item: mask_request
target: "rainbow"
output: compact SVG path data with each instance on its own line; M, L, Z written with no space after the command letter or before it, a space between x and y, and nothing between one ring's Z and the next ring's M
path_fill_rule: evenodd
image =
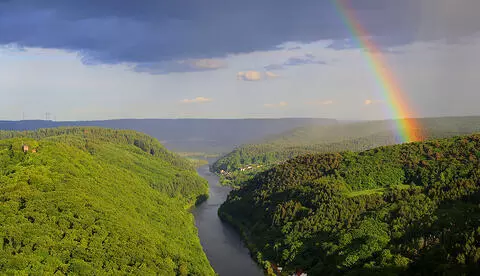
M354 10L349 3L352 0L332 0L337 11L352 35L354 40L358 43L360 47L366 49L366 59L374 74L376 81L379 86L383 99L387 104L391 116L394 120L398 134L402 142L410 142L422 140L419 132L420 128L417 120L413 118L414 114L407 103L406 96L389 67L387 63L384 59L379 48L369 38L368 33L356 16Z

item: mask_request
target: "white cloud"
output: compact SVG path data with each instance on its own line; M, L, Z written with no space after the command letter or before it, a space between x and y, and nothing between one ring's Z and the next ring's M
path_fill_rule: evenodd
M368 99L364 101L364 102L365 105L369 105L380 104L384 102L380 100L374 100Z
M265 72L265 75L270 78L275 78L279 77L279 75L269 71Z
M203 103L212 102L213 100L209 98L203 97L195 97L197 98L189 99L184 99L179 102L183 103Z
M237 73L237 78L238 80L251 81L258 81L262 79L262 75L261 72L255 71L243 71Z
M54 50L30 49L19 51L0 49L0 96L5 101L0 101L1 119L20 119L24 111L29 119L40 118L48 111L56 115L59 120L82 120L124 118L170 118L185 116L179 106L201 117L231 117L284 116L297 116L328 117L346 119L383 119L391 116L377 100L383 99L388 91L380 85L378 77L365 59L366 53L361 49L336 50L319 43L304 44L297 55L308 52L329 62L324 66L298 66L294 71L285 69L277 79L268 77L269 70L248 71L239 73L239 79L261 79L254 83L240 83L233 76L247 68L263 68L264 64L281 63L293 54L284 50L226 56L228 67L221 70L200 70L196 73L159 75L139 74L131 71L128 65L110 65L86 66L81 63L75 53ZM469 115L479 114L478 108L480 80L478 74L480 67L480 36L467 37L462 43L448 43L444 41L416 42L409 45L392 47L393 52L380 53L391 74L396 80L398 93L419 117L436 116ZM210 104L194 104L194 102L205 102L207 96L219 104L213 109L207 108ZM212 66L209 61L198 61L197 66ZM287 108L279 108L280 100L288 103ZM184 104L179 104L182 98L187 99ZM327 106L329 100L335 101Z
M308 105L330 105L334 104L334 101L332 100L317 100L313 101L307 102Z
M275 78L279 78L279 75L269 71L264 72L249 70L251 71L242 71L237 73L237 78L238 80L249 81L257 81Z
M186 63L195 68L200 69L216 69L223 68L227 66L227 64L225 61L216 59L197 59L195 60L189 60L179 61L179 63Z
M287 102L283 101L282 102L276 103L270 103L264 104L264 107L271 108L280 108L285 107L289 104Z

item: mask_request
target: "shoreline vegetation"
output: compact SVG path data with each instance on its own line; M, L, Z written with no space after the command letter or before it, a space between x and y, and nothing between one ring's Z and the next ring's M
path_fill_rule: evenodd
M257 174L238 189L231 192L226 201L219 209L219 216L234 227L242 236L252 255L266 270L269 275L276 275L275 267L283 267L281 275L290 275L301 270L311 275L349 275L448 274L477 275L480 271L480 177L480 134L376 148L368 151L318 154L310 154L297 157Z

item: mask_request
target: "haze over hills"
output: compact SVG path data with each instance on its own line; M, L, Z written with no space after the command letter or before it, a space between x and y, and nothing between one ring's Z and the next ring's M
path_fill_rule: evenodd
M261 139L269 135L278 134L292 129L296 127L318 125L336 124L338 121L332 119L300 118L283 118L279 119L129 119L94 121L73 121L65 122L43 121L0 121L0 129L7 130L33 130L41 128L48 128L64 126L94 126L118 129L129 129L142 132L152 136L159 140L170 150L185 152L225 153L230 151L236 146Z
M375 121L368 121L346 122L342 124L319 126L302 126L285 132L280 134L276 134L265 137L264 143L284 145L288 144L293 145L309 145L321 143L329 143L355 139L383 133L388 134L400 141L400 132L405 131L398 122L403 120L377 120ZM466 117L443 117L421 118L416 120L420 129L428 138L433 136L437 137L461 134L470 134L474 130L480 129L480 116L468 116ZM399 124L401 129L399 131Z
M215 275L200 244L192 215L187 209L208 196L207 181L198 176L190 162L165 149L156 139L133 131L122 131L97 128L62 128L23 132L0 131L0 237L0 271L7 274L74 275L122 274L149 275Z
M242 145L218 160L213 167L216 172L221 170L234 171L252 164L268 164L277 163L302 154L317 152L359 151L381 146L397 144L402 142L402 138L399 133L398 124L392 120L384 121L372 121L315 126L304 126L275 135L270 135L258 143ZM424 139L443 138L480 132L480 115L470 117L456 117L426 118L418 119L418 123L421 127L418 131L422 134Z

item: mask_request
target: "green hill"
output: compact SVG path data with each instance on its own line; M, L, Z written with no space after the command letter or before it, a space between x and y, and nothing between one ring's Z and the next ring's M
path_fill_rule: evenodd
M241 232L254 256L269 269L271 263L284 268L284 272L305 271L310 275L400 275L478 275L480 271L480 135L460 137L384 147L358 153L352 152L322 154L299 156L256 175L241 188L231 193L218 212L221 218L231 223Z
M264 141L257 144L250 144L241 146L218 160L212 166L213 171L220 173L222 170L228 172L223 176L222 183L237 185L250 178L256 173L265 169L270 165L279 163L299 155L312 153L338 152L347 150L354 151L361 151L370 149L380 146L399 144L401 141L394 121L377 121L330 125L301 127L279 135L266 137ZM452 137L458 135L467 135L480 131L480 117L446 117L444 118L429 118L419 119L420 130L424 138L428 139ZM242 168L247 171L238 172ZM247 165L253 168L247 169ZM257 165L263 166L258 168Z
M208 190L207 182L196 174L191 163L169 152L156 140L148 136L131 131L119 131L96 128L64 128L60 129L44 129L33 132L0 132L0 208L0 271L7 274L52 275L72 274L79 275L120 275L124 274L147 275L215 275L200 245L192 215L187 211L196 201L206 197ZM28 151L24 152L23 145L28 145Z

